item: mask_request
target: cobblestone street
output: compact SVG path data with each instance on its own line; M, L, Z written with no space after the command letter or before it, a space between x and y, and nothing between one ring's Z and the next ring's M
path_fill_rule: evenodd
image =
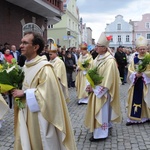
M109 136L106 140L98 142L89 142L89 138L90 138L92 134L85 128L84 123L84 118L87 105L77 105L76 93L75 88L73 88L69 89L70 97L71 97L71 101L68 105L68 107L74 131L77 146L78 150L150 150L150 123L140 124L138 125L126 126L126 110L125 105L127 96L128 84L124 84L126 85L121 85L120 96L121 105L122 113L122 118L123 116L122 122L117 124L113 124L113 128L111 130L110 128ZM14 139L13 128L13 109L11 109L9 113L5 116L5 122L4 122L2 127L0 130L0 150L13 150Z

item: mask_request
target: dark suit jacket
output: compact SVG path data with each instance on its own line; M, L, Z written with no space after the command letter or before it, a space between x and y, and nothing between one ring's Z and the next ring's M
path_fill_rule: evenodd
M20 57L20 52L18 51L16 51L17 57L17 63L19 61ZM15 58L12 50L11 53L14 58Z

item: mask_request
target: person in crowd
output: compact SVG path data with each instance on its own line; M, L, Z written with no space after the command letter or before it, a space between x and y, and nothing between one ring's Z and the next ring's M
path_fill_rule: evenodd
M131 62L131 52L132 50L128 48L123 48L124 53L126 54L127 64L125 67L124 74L124 83L127 83L128 67Z
M2 53L3 46L4 45L0 44L0 52Z
M61 48L61 58L63 62L65 62L66 54L66 49L65 48Z
M142 36L140 36L136 41L136 46L138 53L137 57L134 57L134 59L129 66L128 71L129 72L128 77L130 84L128 92L127 107L128 108L127 115L127 121L126 125L129 126L129 125L143 123L149 120L150 118L150 65L148 64L143 68L140 69L139 66L142 62L144 58L145 55L148 54L147 49L147 39L146 39Z
M135 48L134 50L133 48L133 53L131 54L130 61L131 63L133 61L135 57L137 57L139 53L137 48Z
M73 60L72 57L71 52L67 51L66 54L65 63L67 75L68 88L74 87L72 84L73 81L72 76L73 71L76 69L76 65L75 65Z
M2 52L0 52L0 63L1 65L4 61L4 56Z
M4 50L4 60L7 62L11 64L12 62L13 57L10 51L11 50L7 48L7 49Z
M87 45L88 44L85 43L81 44L81 54L77 62L77 73L75 83L77 94L77 98L79 99L78 104L78 105L87 104L88 102L88 94L85 90L87 85L86 73L89 69L90 68L93 61L93 59L90 53L88 53L87 49ZM87 60L87 64L86 62Z
M1 50L1 51L4 55L4 51L7 49L10 49L10 44L6 42L5 44L4 42L4 46Z
M60 45L57 45L57 49L58 57L60 57L62 60L62 49Z
M75 64L77 64L78 57L76 53L76 47L72 47L71 50L72 55L74 55L75 60Z
M76 47L72 47L71 49L72 59L74 60L74 64L77 65L77 62L78 58L76 52ZM72 87L75 87L75 83L76 75L76 71L75 68L72 74Z
M115 55L115 49L114 48L110 48L110 51L113 56Z
M93 48L90 52L94 60L97 56L99 54L97 53L95 48Z
M127 66L127 62L126 55L123 51L123 49L124 47L120 45L117 49L117 52L115 54L115 56L114 56L117 62L120 75L121 81L122 81L122 85L124 85L124 75L125 67Z
M92 136L89 140L92 142L96 142L97 141L106 139L108 136L109 130L112 126L111 122L120 122L122 117L121 116L120 104L119 93L119 86L121 82L120 80L119 73L116 62L115 58L113 57L108 49L109 43L111 39L111 36L107 36L102 32L96 46L96 51L98 55L93 62L91 69L93 69L97 66L97 72L99 76L103 77L102 82L94 87L93 89L91 85L87 85L86 91L90 93L85 118L85 126L89 128L93 135Z
M78 60L81 54L81 52L80 48L77 48L76 51L77 58Z
M10 52L13 57L14 58L15 58L18 63L20 56L20 52L17 50L15 45L11 45L11 51Z
M50 60L50 58L48 50L49 45L45 45L45 46L41 53L40 52L40 56L41 56L45 55L48 61Z
M53 45L52 43L49 51L50 60L50 64L54 67L54 71L60 82L62 89L63 92L65 97L66 102L69 102L69 98L68 87L67 81L66 68L64 62L59 58L61 57L58 57L57 45L54 43Z
M4 116L8 113L9 109L9 107L6 102L1 93L0 96L0 128L1 128L4 121Z
M15 128L15 138L14 149L17 150L44 150L42 149L49 150L76 150L76 146L73 133L70 119L67 107L58 79L55 74L53 68L47 60L46 56L39 56L44 47L44 40L42 36L38 33L32 32L27 32L21 40L21 44L20 46L22 54L26 56L26 60L24 68L25 76L22 89L14 89L12 92L14 98L19 98L25 104L25 108L19 109L17 105L14 110L15 122L14 120Z
M10 49L6 48L4 51L4 61L5 61L11 64L12 62L13 57L10 51ZM10 108L12 108L13 104L13 100L11 92L9 90L9 92L5 94L7 103L8 103Z

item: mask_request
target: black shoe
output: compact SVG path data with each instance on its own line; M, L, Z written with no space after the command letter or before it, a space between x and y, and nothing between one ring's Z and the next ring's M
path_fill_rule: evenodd
M94 139L93 135L89 140L91 142L97 142L105 140L106 138Z
M81 103L83 102L79 103L77 104L79 105L87 105L87 103Z
M139 124L140 123L128 122L127 121L126 126L127 126Z
M127 126L129 126L133 124L131 122L127 122L126 125Z

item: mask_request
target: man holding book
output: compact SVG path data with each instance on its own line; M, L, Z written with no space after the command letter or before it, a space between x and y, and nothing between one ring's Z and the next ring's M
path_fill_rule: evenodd
M112 127L111 122L120 122L121 120L120 102L119 97L119 84L121 83L119 75L119 73L115 59L112 55L109 49L109 43L111 39L111 36L108 37L103 33L102 32L96 46L96 51L98 55L93 62L92 68L88 71L88 80L90 84L90 85L87 86L86 91L90 93L89 98L85 119L85 126L89 128L91 133L92 132L93 132L93 136L89 139L91 142L94 142L105 139L108 137L109 128ZM100 79L100 82L97 81L97 79ZM93 74L91 73L94 72Z

